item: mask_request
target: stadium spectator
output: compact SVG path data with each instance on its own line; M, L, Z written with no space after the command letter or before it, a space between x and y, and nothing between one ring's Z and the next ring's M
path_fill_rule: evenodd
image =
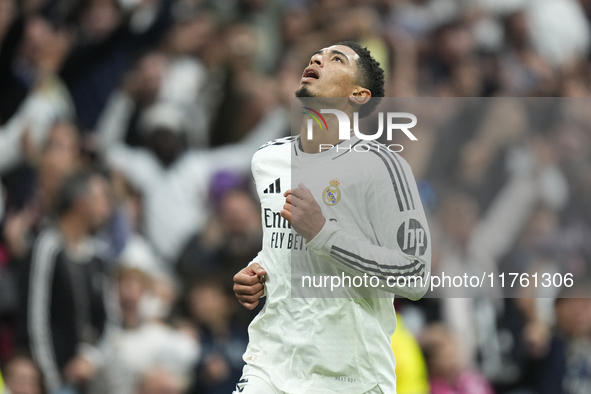
M181 378L173 373L165 369L155 368L144 374L138 387L137 394L182 394L184 391L184 385Z
M428 328L423 335L422 344L425 353L425 357L430 377L431 394L494 394L494 391L484 376L475 371L468 369L466 365L466 360L459 347L457 340L445 327L436 325Z
M183 332L174 329L161 322L153 320L151 313L147 313L144 306L147 300L146 296L152 291L152 279L140 269L124 266L116 273L117 291L121 317L121 326L109 333L104 342L101 349L108 362L103 366L94 380L90 393L95 394L133 394L144 374L155 368L164 368L187 380L190 370L199 358L200 349L195 339Z
M6 391L7 394L46 394L42 377L41 371L31 358L25 355L15 355L5 363L3 368ZM0 384L0 390L2 387Z
M72 29L77 40L60 71L60 75L68 87L73 99L80 127L83 132L91 132L95 130L97 120L112 92L116 90L121 78L138 55L150 48L159 41L170 25L172 0L160 0L144 2L123 2L115 0L93 0L82 3L74 14L77 19ZM57 1L57 7L67 8L69 3L65 1Z
M237 308L232 292L226 281L213 277L203 277L189 289L187 299L189 312L203 350L202 358L196 368L196 376L195 383L189 391L190 394L219 394L231 392L234 388L242 373L242 355L246 349L248 338L241 326L236 324L234 320Z
M23 283L18 283L19 276L25 276L27 256L31 253L31 243L46 224L53 210L61 185L66 177L79 167L81 160L78 133L71 123L60 121L51 126L47 140L39 150L31 144L27 144L27 158L29 171L22 171L17 178L19 183L8 183L14 186L9 201L10 212L5 219L2 233L4 242L2 249L6 252L5 263L0 276L2 300L2 319L4 323L0 324L3 338L13 338L0 345L3 360L15 347L14 339L20 336L15 331L17 318L25 300ZM27 175L32 177L31 170L37 171L32 180L25 181Z
M61 187L56 202L57 221L40 233L33 245L29 268L26 325L23 329L28 333L28 342L35 360L39 364L49 391L53 393L65 384L82 387L92 378L102 359L98 346L105 332L108 317L105 303L109 285L105 263L101 258L92 239L93 233L105 223L111 213L108 184L103 176L96 173L79 172L69 176Z
M397 327L395 332L391 338L391 344L396 360L396 369L397 385L396 389L398 394L427 394L430 392L427 369L423 354L417 341L413 335L406 326L401 315L397 312Z
M207 190L211 177L217 170L226 169L245 171L249 165L252 153L267 140L283 133L286 122L284 109L279 107L271 109L245 140L240 143L210 151L188 150L184 147L186 124L182 111L170 104L160 102L150 107L143 112L140 119L141 130L145 137L148 148L131 148L124 144L122 139L124 130L114 117L100 127L102 153L111 167L122 172L133 186L142 193L144 205L144 231L149 241L170 270L181 252L183 246L193 234L201 230L207 218L208 203ZM118 109L122 111L124 106L119 104Z
M216 208L216 214L210 220L209 224L204 232L196 235L190 240L179 260L177 268L183 283L190 284L196 280L202 271L216 271L239 268L244 266L254 258L258 252L262 241L260 227L261 218L259 209L249 192L240 189L223 191L221 195L212 197L217 201ZM224 183L218 176L219 183ZM217 186L211 186L214 191ZM238 182L243 183L242 178Z
M556 393L561 394L580 394L589 392L591 385L591 298L570 298L579 296L588 297L588 289L579 289L575 292L566 288L555 301L556 319L557 317L556 331L549 344L546 355L534 365L534 373L532 381L537 393L544 394ZM569 298L561 298L567 295Z

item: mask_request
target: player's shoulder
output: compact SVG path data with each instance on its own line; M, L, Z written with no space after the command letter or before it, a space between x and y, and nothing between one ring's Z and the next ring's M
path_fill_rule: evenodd
M404 171L408 171L410 168L408 163L399 153L398 149L401 145L388 145L375 141L371 141L367 143L368 148L368 152L373 154L365 156L374 162L386 164L386 163L390 163L394 166Z
M277 165L291 159L291 151L293 142L298 138L294 136L279 138L268 142L260 147L254 154L252 160L252 165L253 171L257 168Z
M347 165L363 176L371 179L377 176L383 176L387 178L397 174L402 175L408 175L411 170L406 160L396 151L399 145L387 145L374 141L359 141L346 151L346 153L335 157L335 160L341 160Z
M286 136L288 137L283 137L275 139L264 144L257 150L257 152L262 150L264 149L271 148L275 147L276 148L282 145L290 144L292 142L296 140L297 136Z
M296 140L297 136L289 136L276 139L268 142L261 146L255 153L253 157L253 161L263 158L266 159L276 156L289 156L292 142Z
M361 140L351 145L343 154L337 155L333 160L342 160L350 163L359 169L366 169L372 172L396 168L400 171L408 171L409 166L406 161L398 152L399 145L388 145L375 141L365 141Z

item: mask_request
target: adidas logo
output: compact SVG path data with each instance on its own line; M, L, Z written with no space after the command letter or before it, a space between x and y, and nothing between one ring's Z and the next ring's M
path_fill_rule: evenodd
M281 193L280 180L280 178L277 178L274 183L272 183L267 187L269 188L265 189L263 193L266 194Z

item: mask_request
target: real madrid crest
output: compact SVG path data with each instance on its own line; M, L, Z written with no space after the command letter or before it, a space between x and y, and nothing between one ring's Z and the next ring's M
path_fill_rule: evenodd
M323 200L327 205L332 206L337 204L340 200L341 196L341 192L339 188L340 183L338 179L336 178L330 181L330 186L326 187L323 192Z

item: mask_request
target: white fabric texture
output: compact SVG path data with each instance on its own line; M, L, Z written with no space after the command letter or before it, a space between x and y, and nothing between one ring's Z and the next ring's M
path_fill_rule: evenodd
M92 392L103 392L113 394L133 394L142 375L152 368L163 368L184 375L188 374L199 358L201 350L199 344L189 335L158 323L146 323L136 329L116 329L106 338L102 351L108 361L102 369L93 388Z

